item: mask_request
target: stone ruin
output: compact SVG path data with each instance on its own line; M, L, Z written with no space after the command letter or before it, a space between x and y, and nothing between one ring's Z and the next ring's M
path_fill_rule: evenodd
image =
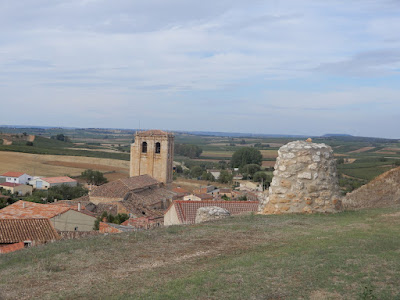
M196 215L195 222L196 224L220 219L230 216L230 212L227 210L223 208L215 206L212 206L208 207L202 207L197 210Z
M326 213L333 213L341 210L342 206L341 197L338 182L336 164L331 147L324 144L316 144L309 140L291 142L281 147L278 152L278 157L276 161L274 175L269 191L269 196L261 203L259 210L261 214L302 213L313 213L317 212Z

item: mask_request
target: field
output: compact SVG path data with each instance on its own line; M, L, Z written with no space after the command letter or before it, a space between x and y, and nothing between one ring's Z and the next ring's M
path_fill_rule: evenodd
M60 157L68 156L87 157L75 161L81 165L55 165L47 164L50 174L75 174L85 168L84 164L101 165L93 168L105 172L111 172L116 171L117 173L107 175L110 179L119 178L123 174L127 174L127 170L110 170L105 164L90 160L89 158L120 160L129 161L129 147L134 136L134 130L92 129L72 129L50 128L45 129L31 128L0 128L0 132L9 134L24 133L36 135L33 146L26 145L26 141L17 142L12 145L0 145L0 154L4 151L22 152L34 154L57 155L53 161L65 161ZM338 171L341 181L343 192L349 191L367 182L400 163L400 145L399 140L345 136L329 136L327 137L314 137L313 141L317 143L325 143L331 146L338 161ZM233 153L243 147L255 147L261 151L263 157L262 166L267 169L274 166L279 147L291 141L301 139L297 137L262 137L197 135L185 133L175 133L175 143L191 144L199 146L203 151L200 157L196 159L191 159L181 156L175 156L175 162L184 162L187 166L200 165L206 168L218 168L220 161L229 162ZM6 158L0 156L0 169L14 170L20 166L9 163ZM34 171L29 160L21 160L28 168L27 172L43 173L40 168ZM56 134L63 134L69 137L70 142L64 142L52 139ZM116 167L111 163L112 168Z
M271 216L249 215L230 218L211 223L199 225L163 228L147 231L63 241L43 246L31 248L0 256L0 298L17 299L215 299L398 299L400 295L399 277L400 269L399 251L400 247L400 207L346 212L330 215L275 215Z
M23 153L13 152L8 152L0 151L0 174L11 170L25 172L33 176L65 176L79 176L83 170L89 169L98 170L102 172L109 172L106 177L118 179L116 178L127 177L129 174L129 162L124 160L98 158L55 155L43 155Z

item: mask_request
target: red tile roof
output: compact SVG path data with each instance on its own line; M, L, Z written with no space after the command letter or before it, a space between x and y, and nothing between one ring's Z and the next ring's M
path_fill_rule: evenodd
M25 248L24 242L20 242L18 243L8 244L0 245L0 254L8 253L12 252Z
M1 183L0 186L13 187L14 187L22 185L22 184L15 183L5 182L3 183Z
M7 172L0 175L6 177L15 177L17 178L25 174L26 173L19 172L15 172L9 171L11 172Z
M246 212L256 212L258 209L259 201L185 201L175 200L168 209L167 212L173 207L175 207L179 220L183 224L194 224L196 215L198 209L202 207L215 206L227 209L232 215L234 215Z
M52 241L60 239L59 235L51 223L49 219L0 219L0 244L8 244L21 242L28 241L33 241L43 243L43 242Z
M77 181L69 177L65 176L61 177L51 177L41 178L40 180L46 181L46 182L51 184L54 183L64 183L73 182L77 182Z
M21 219L40 218L44 218L49 219L60 214L64 213L71 209L68 207L64 207L55 205L47 204L42 204L20 200L20 201L14 203L0 210L0 219Z

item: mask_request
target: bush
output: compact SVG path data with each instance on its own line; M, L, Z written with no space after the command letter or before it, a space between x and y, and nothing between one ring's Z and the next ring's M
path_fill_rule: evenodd
M88 169L81 173L81 178L85 179L88 184L100 185L108 182L109 181L105 178L103 173L99 171L94 171L90 169Z
M202 152L202 150L199 146L195 145L187 144L175 144L174 151L175 154L185 156L191 158L199 158Z
M244 147L234 152L231 159L231 166L234 168L239 167L239 168L249 164L256 164L261 166L262 159L262 155L260 151L254 148L248 147Z

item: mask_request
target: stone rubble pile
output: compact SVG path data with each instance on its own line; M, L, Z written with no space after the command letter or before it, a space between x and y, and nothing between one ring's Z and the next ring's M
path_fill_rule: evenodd
M303 141L295 141L281 147L278 152L278 157L275 166L274 176L269 190L269 194L268 198L261 202L259 212L263 214L298 213L312 213L317 212L330 213L340 211L342 207L340 192L337 175L336 164L331 147L324 144L319 144Z
M202 207L197 210L196 214L195 223L200 223L224 218L230 216L230 212L227 210L223 208L215 206L212 206L208 207Z

